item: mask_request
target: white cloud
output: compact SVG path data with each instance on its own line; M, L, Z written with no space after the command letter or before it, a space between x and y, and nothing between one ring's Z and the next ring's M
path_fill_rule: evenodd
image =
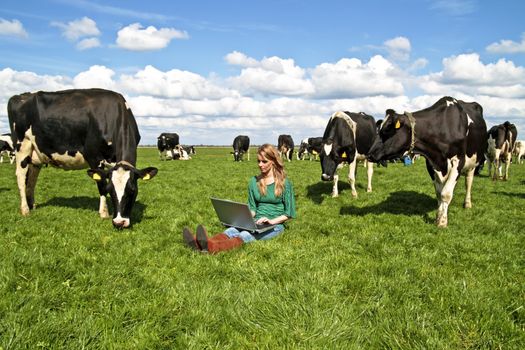
M363 111L380 120L388 107L400 112L420 110L431 105L445 94L468 101L476 101L483 105L487 125L493 125L495 120L505 118L514 120L520 132L525 132L525 68L507 60L485 63L475 54L452 56L443 60L442 70L424 75L403 71L383 56L374 56L367 62L352 58L344 58L337 62L326 62L312 68L299 67L293 59L285 59L274 56L257 60L238 52L232 52L225 60L242 68L238 74L230 77L204 76L188 71L175 69L164 71L149 65L132 73L122 74L104 66L93 66L73 77L39 75L32 72L21 72L7 68L0 70L0 108L0 121L5 119L5 106L9 97L23 92L43 90L52 91L73 88L89 88L98 87L118 91L125 96L135 115L142 135L142 144L152 144L160 132L173 130L184 136L184 143L229 144L237 133L245 133L251 136L253 143L275 142L279 133L290 133L297 142L303 137L321 136L330 115L337 110Z
M0 18L0 35L11 36L26 38L28 37L28 34L24 28L21 22L15 19L11 21L6 20L2 18Z
M76 46L78 50L85 50L101 46L100 42L98 38L87 38L78 42Z
M62 35L71 41L75 41L81 38L85 37L89 37L98 36L101 34L97 26L95 21L87 17L83 17L83 18L68 22L67 24L60 22L52 22L51 25L60 28L62 31Z
M314 68L311 73L312 77L312 81L315 86L316 92L316 96L327 98L352 98L376 95L396 96L404 93L403 86L395 76L397 74L393 65L381 56L378 55L371 58L368 63L364 63L360 60L355 58L350 59L346 58L342 59L335 64L329 63L324 63Z
M121 85L125 90L135 94L144 94L172 98L201 99L219 99L226 96L234 95L236 92L220 86L218 86L201 76L192 72L175 69L165 72L159 70L152 66L148 65L144 69L137 72L133 75L121 75Z
M513 62L501 59L494 63L485 64L481 62L478 54L464 54L443 59L443 71L440 81L444 83L472 85L476 86L489 84L503 86L514 85L525 81L525 68L515 66Z
M391 59L395 61L408 61L410 57L411 47L410 41L405 37L396 37L396 38L385 41L384 44L388 52Z
M523 32L521 42L515 42L511 40L502 40L498 43L493 43L487 46L486 50L491 53L525 53L525 34Z
M305 69L295 65L294 59L283 59L275 56L271 57L265 57L260 61L250 58L239 52L234 52L226 56L227 62L247 67L242 70L239 76L228 79L232 86L248 94L256 94L294 96L306 95L314 93L314 88L311 82L305 78Z
M71 78L63 76L38 75L36 73L24 71L16 71L10 68L5 68L0 71L0 101L6 103L8 98L16 94L41 90L46 91L50 91L67 89L73 87ZM5 113L5 109L1 109L0 112Z
M178 30L171 28L164 28L158 29L153 26L150 26L144 29L140 23L134 23L119 30L117 35L118 35L116 42L118 47L128 50L137 51L159 50L168 46L172 39L189 39L187 32Z
M113 82L114 71L108 68L103 66L96 65L90 67L88 71L82 72L74 77L73 81L75 88L101 88L113 90L117 87L114 81Z
M249 57L242 53L237 51L235 51L230 53L225 56L225 60L228 64L241 66L244 67L255 67L259 66L259 62L253 58Z

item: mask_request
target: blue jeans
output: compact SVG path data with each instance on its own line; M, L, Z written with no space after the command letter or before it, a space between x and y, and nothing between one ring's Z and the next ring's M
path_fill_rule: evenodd
M240 231L232 226L228 228L223 232L231 238L236 237L240 237L245 243L249 243L258 240L267 240L275 237L279 235L284 231L284 227L282 224L278 224L272 229L263 233L257 234L253 234L247 231Z

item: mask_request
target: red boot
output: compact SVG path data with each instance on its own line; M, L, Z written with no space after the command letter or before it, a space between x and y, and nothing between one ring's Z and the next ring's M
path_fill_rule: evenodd
M237 237L231 238L224 233L218 234L211 238L208 238L207 232L203 225L198 225L197 230L197 241L202 250L203 251L207 251L210 253L216 253L220 251L224 251L228 250L233 249L240 246L244 243L241 238Z

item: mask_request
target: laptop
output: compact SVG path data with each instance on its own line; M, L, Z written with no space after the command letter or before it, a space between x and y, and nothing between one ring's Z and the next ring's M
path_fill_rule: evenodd
M230 227L234 227L240 230L244 230L254 234L258 234L266 232L272 229L276 225L266 224L257 225L247 204L212 197L211 200L212 204L221 223L225 226Z

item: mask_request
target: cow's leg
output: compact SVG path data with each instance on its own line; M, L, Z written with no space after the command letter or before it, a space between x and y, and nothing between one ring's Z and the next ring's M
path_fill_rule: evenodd
M41 168L32 164L29 164L28 169L27 175L26 190L26 194L27 202L29 209L34 209L35 207L35 198L34 194L37 181Z
M250 156L249 149L247 151L247 160L249 161L250 160Z
M367 192L372 192L372 180L374 168L374 163L373 163L369 161L365 160L366 165L367 169L367 176L368 180L367 187Z
M351 187L352 197L357 198L357 192L355 186L355 182L356 168L357 158L355 157L353 161L350 163L349 164L349 169L348 180L350 184Z
M471 190L475 172L475 168L471 168L466 174L465 177L465 185L466 193L464 203L464 208L470 208L472 207L471 198Z
M19 145L19 149L16 154L16 174L19 191L21 202L20 206L21 214L25 216L29 215L30 207L28 203L27 192L27 187L29 167L31 162L31 158L32 146L30 140L24 140ZM31 206L35 203L33 202Z
M338 179L339 177L336 173L333 178L333 185L332 196L333 198L338 197Z
M106 181L99 181L97 182L97 186L99 193L100 197L99 206L99 214L102 219L108 218L110 217L107 205L107 193L105 188L106 186Z
M508 180L509 176L509 168L511 163L512 157L511 153L508 152L506 155L505 164L505 173L503 178L504 180Z
M453 193L457 180L459 173L458 169L459 161L456 156L453 159L449 160L449 169L448 173L444 178L440 178L442 173L436 172L435 185L437 181L443 184L438 197L438 209L436 219L437 226L442 228L447 227L448 223L448 208L451 201L453 197ZM436 193L438 193L438 186L436 186Z

